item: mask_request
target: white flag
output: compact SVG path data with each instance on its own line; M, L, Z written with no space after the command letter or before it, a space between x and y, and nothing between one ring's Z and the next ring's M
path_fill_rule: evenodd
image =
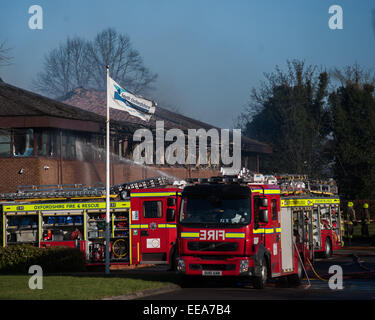
M113 79L109 77L107 92L107 102L110 108L119 109L117 110L125 111L132 115L142 119L143 120L148 122L151 116L155 111L155 107L153 101L147 100L143 98L138 97L119 86Z

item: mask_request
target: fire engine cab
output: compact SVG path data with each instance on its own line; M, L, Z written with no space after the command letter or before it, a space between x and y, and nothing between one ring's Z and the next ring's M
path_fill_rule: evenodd
M313 260L314 250L320 250L328 241L321 241L323 230L317 235L317 228L323 213L331 212L335 217L335 228L339 230L339 216L332 213L338 209L339 198L330 196L311 194L297 197L281 195L286 189L280 187L275 177L266 177L259 175L246 176L218 178L193 180L183 189L178 221L178 249L177 270L184 275L191 276L241 276L252 278L255 288L264 288L268 278L284 277L299 284L308 260ZM326 237L336 247L340 245L340 238L332 237L333 227ZM333 222L331 214L331 227Z

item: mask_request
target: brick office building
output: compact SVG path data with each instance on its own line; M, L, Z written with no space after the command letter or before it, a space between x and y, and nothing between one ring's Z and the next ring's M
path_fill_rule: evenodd
M15 192L18 186L25 185L84 184L91 186L96 183L105 181L105 93L91 90L77 89L61 102L18 88L0 81L0 192ZM111 110L111 184L115 184L165 174L181 179L189 177L207 177L220 174L220 166L211 164L190 166L180 165L138 166L131 161L134 148L133 133L141 127L155 129L155 121L164 120L165 130L176 128L183 130L202 128L206 130L214 127L207 124L170 111L158 106L152 121L148 123L117 110ZM259 158L271 152L270 148L266 145L242 136L242 165L256 171L259 169Z

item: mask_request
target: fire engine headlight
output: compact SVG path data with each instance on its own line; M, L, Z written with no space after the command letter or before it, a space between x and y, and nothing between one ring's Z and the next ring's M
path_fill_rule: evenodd
M240 267L239 272L242 273L247 273L249 270L249 261L247 260L241 260L240 263Z
M178 261L177 267L177 271L180 272L184 272L186 271L185 262L184 260L180 259Z

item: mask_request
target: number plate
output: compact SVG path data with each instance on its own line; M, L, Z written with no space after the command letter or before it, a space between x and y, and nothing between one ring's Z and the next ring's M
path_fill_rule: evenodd
M202 273L203 276L220 276L222 275L222 271L211 271L203 270Z

